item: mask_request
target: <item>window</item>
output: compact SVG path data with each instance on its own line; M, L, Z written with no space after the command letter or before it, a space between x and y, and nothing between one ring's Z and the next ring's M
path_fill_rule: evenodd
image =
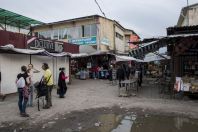
M59 32L58 29L54 29L56 30L53 30L53 33L52 37L53 35L52 39L54 40L58 40L59 39L58 34L59 36Z
M37 33L40 35L37 37L41 38L45 38L44 33L42 32Z
M90 25L85 25L84 28L84 34L83 32L84 36L85 37L89 37L90 35Z
M51 39L51 31L50 30L48 31L39 32L39 37L42 38Z
M59 39L67 39L68 38L67 35L67 29L65 28L61 29L59 29Z
M82 35L83 33L83 37L86 37L97 36L97 25L95 24L91 24L93 25L86 25L82 26L83 31Z
M98 25L94 24L92 25L91 26L91 36L96 36L97 34L97 26Z
M71 27L73 28L69 28L68 31L68 39L75 39L83 37L82 36L82 28L80 27Z
M116 37L122 40L123 40L123 36L116 32Z

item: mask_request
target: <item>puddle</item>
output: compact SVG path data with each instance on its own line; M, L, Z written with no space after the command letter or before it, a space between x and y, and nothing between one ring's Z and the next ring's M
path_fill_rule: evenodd
M98 117L98 122L100 122L100 126L96 127L95 125L93 128L90 128L84 131L85 132L109 132L114 128L118 126L121 121L123 117L122 115L108 114L103 114L99 116Z
M107 115L102 115L98 117L100 124L101 122L101 126L95 126L92 128L86 130L83 132L160 132L197 132L198 130L198 120L186 118L178 117L157 116L150 116L146 114L147 115L140 117L135 116L137 115L128 115L124 116L120 115L117 116L112 114L105 114Z
M150 116L152 117L142 118L137 118L130 131L128 132L159 132L157 131L164 132L197 132L198 130L198 120L190 119L189 118L175 117L157 116Z
M120 123L120 125L117 125L119 126L111 131L112 132L130 132L131 130L131 128L133 124L136 119L136 115L131 115L133 116L125 116Z
M5 132L22 131L35 132L78 132L76 131L85 132L198 132L198 119L194 119L177 116L153 115L146 112L142 110L135 111L119 109L114 108L112 109L106 109L88 110L85 112L78 112L57 118L53 118L52 120L45 122L35 126L27 126L22 124L20 125L13 124L10 126L4 127L0 127L0 131Z

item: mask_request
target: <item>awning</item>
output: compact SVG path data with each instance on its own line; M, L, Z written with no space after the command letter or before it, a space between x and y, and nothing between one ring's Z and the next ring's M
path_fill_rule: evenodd
M22 49L16 48L11 44L7 44L9 45L1 46L0 47L0 51L4 51L5 53L5 51L11 53L9 52L14 53L24 54L35 55L45 55L55 57L71 56L71 54L66 52L58 53L51 53L47 51L44 49L30 50L32 49Z
M126 61L130 61L143 62L143 60L137 59L133 57L127 56L121 56L115 55L116 59L116 62Z
M64 52L58 53L51 53L47 51L44 51L44 55L45 54L48 56L55 57L59 57L70 56L71 58L71 53Z
M42 53L46 50L42 49L38 50L24 49L15 48L12 44L7 44L9 45L1 46L0 45L0 49L6 51L12 51L16 53L27 54L37 54Z
M71 58L78 58L90 56L86 53L80 53L78 54L71 54Z
M165 60L165 57L167 59L171 59L171 57L166 55L161 55L161 56L151 53L153 55L147 56L145 56L144 61L145 62L149 62L156 61ZM164 57L161 57L162 56Z
M173 38L186 37L191 37L198 36L198 33L194 33L196 34L185 34L173 35L169 35L166 37L163 38Z
M159 49L160 47L159 43L158 45L159 40L156 40L148 43L144 43L138 46L140 47L137 49L135 49L130 52L129 51L129 55L137 58L144 58L144 55L149 53L152 52L153 52ZM162 44L161 47L163 47Z
M99 55L110 54L112 54L108 52L110 51L97 51L89 54L90 56L93 55Z
M145 55L149 53L154 52L158 50L159 50L159 48L169 45L175 44L174 42L173 44L174 40L175 40L183 38L191 37L194 38L192 37L196 38L195 37L197 38L198 37L198 33L194 33L196 34L185 34L173 35L169 35L165 37L158 38L154 41L147 43L145 43L139 44L139 48L137 49L131 50L129 53L129 55L134 57L137 58L144 58Z

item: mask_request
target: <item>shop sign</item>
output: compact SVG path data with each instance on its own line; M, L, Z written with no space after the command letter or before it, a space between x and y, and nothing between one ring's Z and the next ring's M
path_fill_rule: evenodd
M102 44L106 45L110 45L110 42L108 38L104 37L101 41Z
M30 41L27 42L28 46L28 48L33 49L37 48L44 49L50 52L62 52L64 51L64 47L63 45L64 43L59 41L55 41L43 39L36 38L35 40L34 38L34 40L30 42Z
M71 39L67 42L74 44L81 45L93 45L94 44L95 45L97 43L96 38L96 36L92 36L94 37L89 37L77 39Z

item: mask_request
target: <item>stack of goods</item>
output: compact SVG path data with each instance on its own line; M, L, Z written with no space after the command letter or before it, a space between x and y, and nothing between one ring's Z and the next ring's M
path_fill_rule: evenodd
M191 82L191 86L190 91L193 93L198 92L198 80L192 80Z

